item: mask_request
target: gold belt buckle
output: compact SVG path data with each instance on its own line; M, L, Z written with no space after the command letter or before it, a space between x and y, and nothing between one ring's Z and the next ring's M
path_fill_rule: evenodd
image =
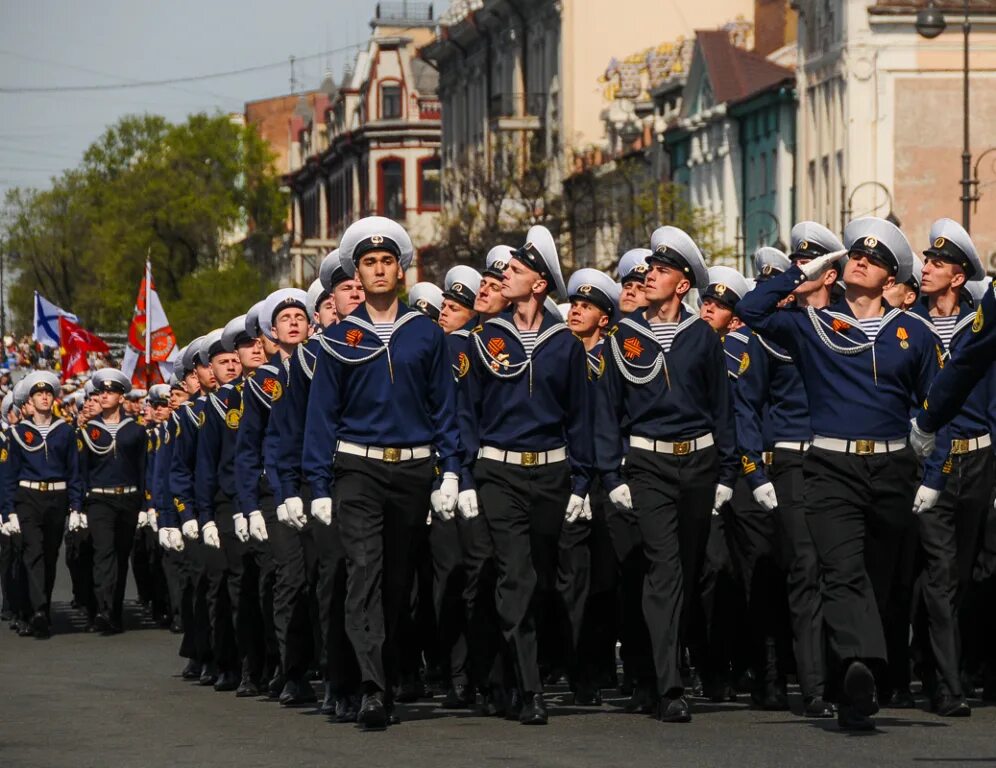
M119 495L123 494L124 490L124 487L116 487L112 490L115 495Z
M855 453L858 455L871 455L875 453L875 440L860 439L855 441Z
M692 441L680 441L673 444L673 455L678 456L683 456L688 455L691 451Z
M43 492L47 492L48 490L48 483L46 482L39 482L38 485L38 490Z
M952 455L958 455L967 454L969 451L969 445L970 441L967 439L952 439L950 453Z
M539 462L538 452L523 452L521 455L521 465L528 467L537 466Z
M762 458L764 465L773 465L774 461L774 451L763 452Z
M383 461L387 463L399 463L401 459L401 449L397 448L383 448Z

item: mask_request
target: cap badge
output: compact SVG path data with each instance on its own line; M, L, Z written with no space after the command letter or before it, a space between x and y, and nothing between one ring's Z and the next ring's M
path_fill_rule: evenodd
M371 236L370 241L373 245L381 245L384 241L384 237L380 234Z
M715 293L720 296L724 295L727 290L727 285L719 283L715 287Z
M941 236L942 237L937 237L934 241L933 246L938 249L943 248L946 242L945 238Z
M425 298L417 300L416 305L419 309L424 310L428 308L428 302Z
M809 246L808 240L803 240L799 245L799 250L806 250L810 247Z
M582 284L578 289L578 293L583 295L587 295L591 293L593 286L589 284Z
M461 293L464 291L464 287L462 283L457 282L453 284L451 290L456 293Z
M768 277L772 274L774 270L773 265L769 264L765 264L761 270L761 275Z
M633 271L640 274L645 274L648 270L648 266L645 264L639 264L634 267Z
M493 265L497 270L504 271L507 267L507 262L499 259L494 261Z
M874 248L878 245L878 241L876 237L873 236L869 236L864 239L863 243L866 247L870 248Z

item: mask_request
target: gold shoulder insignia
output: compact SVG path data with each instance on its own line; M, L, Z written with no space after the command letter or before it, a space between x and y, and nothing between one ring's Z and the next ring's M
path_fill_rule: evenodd
M975 316L972 326L972 333L978 333L982 330L984 323L984 315L982 310L982 306L980 305L977 310Z
M225 421L227 427L234 430L238 428L241 417L241 412L236 409L231 409L226 414Z
M458 356L458 374L460 379L466 376L470 369L471 364L468 355L464 352L460 352Z
M744 374L749 368L750 362L749 354L745 351L741 356L739 368L738 375Z

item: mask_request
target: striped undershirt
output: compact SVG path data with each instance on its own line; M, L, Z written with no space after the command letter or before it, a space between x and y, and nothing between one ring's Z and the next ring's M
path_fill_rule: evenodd
M942 340L945 350L949 348L955 329L959 319L958 315L953 315L944 317L933 316L929 317L935 329Z
M666 354L670 351L679 323L675 322L668 323L666 322L651 322L650 326L657 341Z
M538 331L519 331L519 335L523 346L527 356L531 356L535 346L538 334Z
M55 423L54 419L51 423L44 425L40 425L32 422L32 426L41 434L43 438L46 438L48 433L50 432Z
M121 421L112 423L103 422L102 425L106 430L112 437L116 437L116 434L119 429L121 425Z
M394 323L375 323L374 326L376 333L383 344L387 345L393 331Z
M875 341L881 325L882 316L876 316L874 317L859 319L858 322L861 329L870 341Z

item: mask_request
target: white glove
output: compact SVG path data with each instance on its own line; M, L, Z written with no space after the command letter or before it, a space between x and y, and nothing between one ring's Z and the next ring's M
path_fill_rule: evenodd
M163 528L158 531L158 542L161 548L166 549L170 549L169 536L169 532L171 529L167 528Z
M247 521L244 515L240 514L233 515L234 527L234 533L239 542L245 543L249 541L250 535Z
M7 522L0 522L0 535L9 536L10 534L9 526Z
M68 524L68 531L73 532L79 530L80 526L80 515L77 511L73 511L69 513Z
M304 512L302 499L299 497L291 497L286 499L284 505L286 509L287 520L287 524L299 531L302 530L307 522L307 517ZM314 504L312 504L312 510L314 510Z
M590 495L586 495L584 499L584 505L583 510L581 514L581 518L587 520L592 520L592 510L590 498Z
M428 517L427 524L431 524L432 513L438 516L444 521L452 519L452 515L446 516L442 509L441 503L442 499L441 491L437 489L432 491L430 495L430 502L431 512Z
M452 472L443 473L441 485L439 490L440 496L440 512L444 520L448 520L453 518L457 507L459 492L459 478L457 474Z
M199 537L199 526L197 520L189 520L183 523L181 527L183 536L188 539L195 540Z
M770 481L753 490L753 495L756 502L761 506L764 511L771 511L778 506L778 502L774 487Z
M201 532L202 539L205 545L216 549L220 549L221 544L219 535L216 524L212 521L211 521L203 525Z
M248 528L250 536L260 542L268 540L268 533L264 518L260 511L257 510L250 513L248 524Z
M147 515L148 513L148 519L149 525L154 533L159 530L158 525L158 518L157 513L155 509L149 509Z
M276 516L278 521L284 524L289 526L291 525L286 506L285 504L279 504L276 509Z
M184 539L181 531L176 528L167 528L167 546L175 552L182 552L185 547Z
M834 263L847 254L847 250L840 250L820 256L799 267L808 282L822 275L834 265Z
M88 519L86 513L79 513L80 528L84 530L88 528Z
M478 498L476 490L472 489L460 492L458 496L458 507L460 515L463 519L468 520L476 518L479 514Z
M718 515L721 508L726 503L733 497L733 490L727 486L720 484L718 484L715 491L713 509L713 515Z
M314 499L311 504L311 515L326 526L331 525L332 519L332 499L328 497ZM288 499L288 504L292 500Z
M574 523L583 513L585 502L584 498L572 493L568 501L565 513L565 521L569 524Z
M8 515L7 525L8 531L10 535L20 534L21 532L18 516L15 512Z
M148 525L148 516L147 512L143 510L144 511L139 511L137 521L137 528L142 528Z
M630 490L628 485L624 483L609 492L609 499L618 510L623 511L633 511L633 504Z
M925 458L931 454L935 448L936 434L925 432L919 428L915 418L911 422L911 429L909 439L910 444L916 454L921 457Z
M913 504L913 513L918 515L933 508L937 503L940 497L941 492L930 488L922 484L918 489Z

